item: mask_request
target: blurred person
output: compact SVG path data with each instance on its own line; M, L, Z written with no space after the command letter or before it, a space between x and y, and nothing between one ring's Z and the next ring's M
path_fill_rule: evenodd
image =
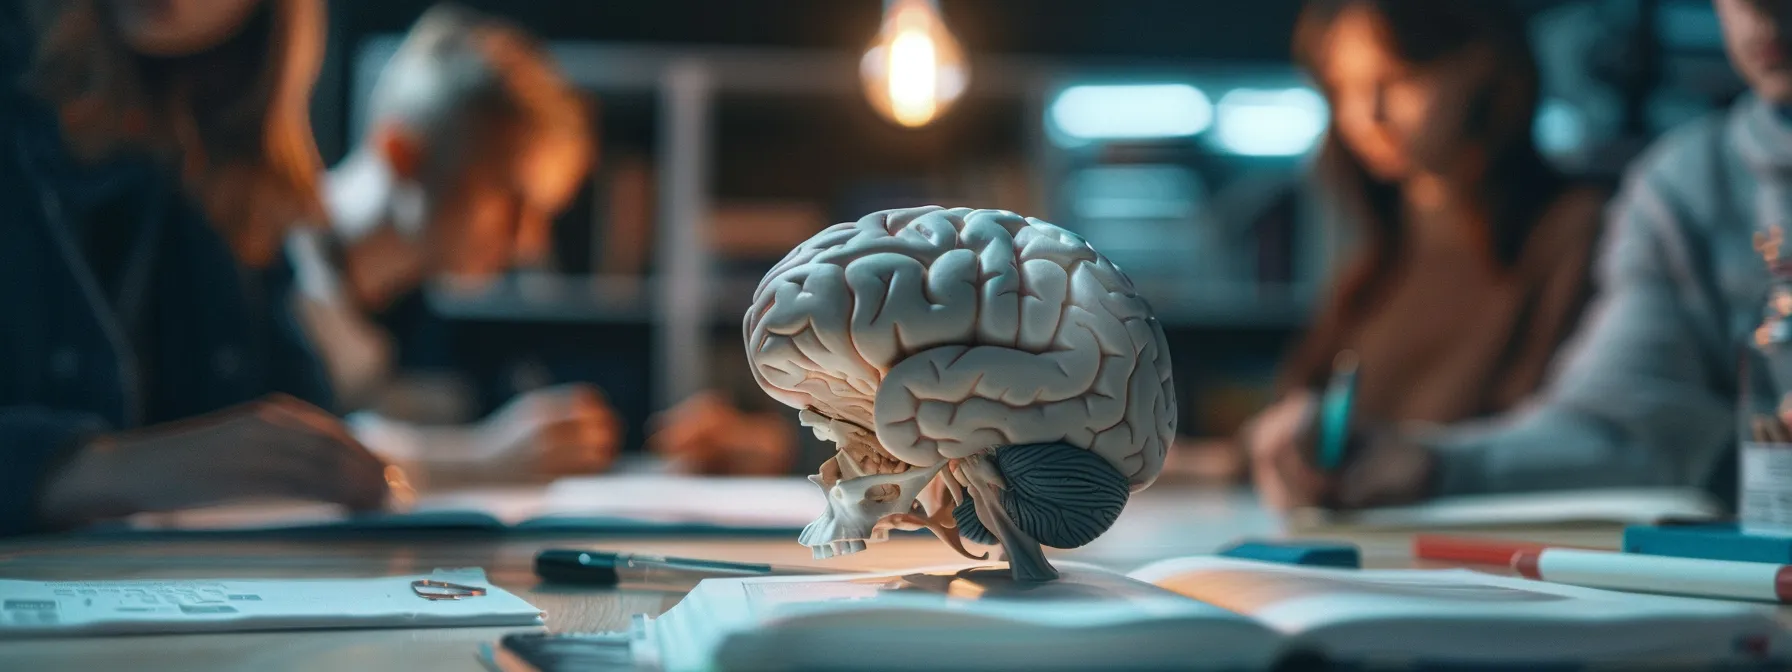
M1539 77L1522 20L1506 3L1477 0L1314 0L1304 9L1296 34L1296 59L1310 72L1328 100L1333 122L1316 166L1323 192L1343 205L1359 242L1357 255L1343 266L1312 327L1284 364L1274 403L1246 425L1242 434L1260 495L1273 507L1316 504L1333 492L1309 463L1316 391L1326 386L1339 353L1352 352L1361 363L1354 412L1367 428L1446 424L1493 416L1520 405L1542 386L1558 350L1574 328L1592 295L1591 266L1607 192L1554 171L1533 142L1532 125L1539 102ZM1390 457L1355 460L1342 478L1343 484L1422 478L1429 461L1404 462Z
M307 120L308 96L322 55L322 0L219 0L213 1L43 0L27 5L34 39L6 40L6 81L0 94L0 306L0 475L0 535L59 528L140 512L186 508L259 495L313 499L362 508L378 507L388 495L387 470L328 413L329 387L285 305L262 301L264 287L290 282L290 271L274 254L288 224L318 221L318 158Z
M332 224L328 232L299 230L288 248L299 271L301 313L347 406L366 408L395 382L394 331L406 332L425 309L419 288L431 277L448 277L463 285L482 285L515 266L538 263L546 256L552 219L568 206L588 172L594 154L587 101L555 71L551 57L522 30L506 22L453 5L439 5L421 16L376 82L362 143L326 177L323 193ZM366 412L350 416L358 435L373 449L399 461L442 467L476 467L481 471L572 473L600 471L613 459L622 433L618 418L595 387L575 385L543 389L522 395L480 423L468 426L418 426Z
M1769 280L1756 236L1768 238L1784 223L1792 179L1792 61L1787 55L1792 35L1792 0L1714 0L1729 59L1751 90L1730 106L1669 132L1630 168L1612 210L1599 267L1600 295L1565 356L1559 373L1538 401L1492 421L1424 431L1363 433L1359 447L1362 463L1408 465L1369 479L1347 471L1338 479L1328 479L1290 461L1279 474L1283 504L1322 502L1349 507L1407 501L1438 495L1611 486L1698 486L1733 504L1737 496L1737 405L1740 349L1760 323Z

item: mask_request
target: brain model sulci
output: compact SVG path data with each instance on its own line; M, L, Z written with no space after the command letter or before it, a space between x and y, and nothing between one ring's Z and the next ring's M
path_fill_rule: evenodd
M1161 325L1125 275L1078 236L1055 225L1005 211L923 207L879 212L824 230L788 254L759 284L743 327L752 372L765 393L799 411L800 421L839 449L811 478L827 495L828 508L799 537L820 558L860 551L896 530L929 529L964 556L977 559L962 542L1000 545L1016 580L1039 581L1057 578L1040 547L1077 548L1107 531L1132 493L1149 486L1160 471L1177 422L1170 362Z

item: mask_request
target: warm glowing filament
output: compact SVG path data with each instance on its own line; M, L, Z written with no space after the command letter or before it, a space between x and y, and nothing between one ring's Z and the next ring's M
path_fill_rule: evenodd
M925 124L935 116L938 106L937 91L937 59L934 41L924 30L908 29L898 34L888 48L888 92L895 120L906 126L917 127Z
M943 23L934 0L889 0L878 38L860 60L860 71L865 95L878 113L900 126L915 128L934 122L949 109L964 92L969 74L962 49Z

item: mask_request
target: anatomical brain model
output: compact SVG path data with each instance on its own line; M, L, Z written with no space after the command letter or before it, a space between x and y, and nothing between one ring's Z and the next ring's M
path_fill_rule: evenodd
M1037 581L1057 578L1039 545L1074 549L1107 531L1132 493L1148 486L1158 475L1176 426L1170 362L1161 326L1125 276L1077 235L1051 224L1004 211L925 207L880 212L826 229L791 252L761 281L743 327L755 379L768 394L799 411L801 422L840 450L810 478L826 491L829 508L800 535L818 559L863 550L895 530L929 529L967 558L984 559L967 551L962 540L1002 546L1015 579Z

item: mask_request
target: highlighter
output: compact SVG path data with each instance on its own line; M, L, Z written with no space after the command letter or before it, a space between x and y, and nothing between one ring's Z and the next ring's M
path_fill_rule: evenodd
M1352 351L1347 350L1340 353L1334 360L1331 377L1321 399L1317 415L1317 444L1315 448L1315 461L1322 471L1333 472L1344 462L1349 441L1358 368L1358 356Z

